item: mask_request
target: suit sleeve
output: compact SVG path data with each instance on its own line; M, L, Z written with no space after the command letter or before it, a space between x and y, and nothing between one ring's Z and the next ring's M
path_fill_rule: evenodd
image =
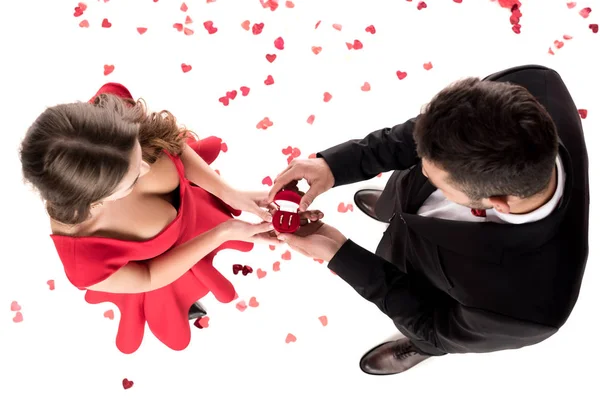
M425 281L404 273L391 263L348 240L329 263L329 268L355 289L361 296L375 304L380 310L390 317L401 333L410 338L415 346L427 354L438 355L449 353L480 353L519 348L540 342L556 332L556 328L516 319L487 311L463 306L445 293L435 288Z
M335 178L335 187L370 179L382 172L407 169L417 163L418 159L416 151L416 145L413 138L413 131L416 119L414 118L390 128L385 128L371 133L361 140L351 140L318 153L317 157L325 159Z

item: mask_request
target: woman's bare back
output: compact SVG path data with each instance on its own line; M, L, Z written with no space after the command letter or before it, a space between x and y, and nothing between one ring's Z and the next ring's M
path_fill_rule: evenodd
M134 241L143 241L151 239L159 233L176 218L177 211L173 205L174 198L173 194L179 185L179 175L175 166L166 154L162 154L152 166L149 172L140 178L129 195L118 200L106 202L92 210L92 218L84 223L74 226L68 226L51 219L51 229L54 234L69 236L86 236L103 237Z

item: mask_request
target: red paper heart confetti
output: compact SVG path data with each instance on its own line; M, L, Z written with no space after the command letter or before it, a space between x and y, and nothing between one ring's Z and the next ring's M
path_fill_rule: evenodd
M313 124L315 119L315 115L310 115L307 119L307 123L312 125Z
M590 7L586 7L579 11L579 15L580 15L584 18L588 18L592 10Z
M23 316L21 312L17 312L13 318L13 322L16 323L24 322L23 321Z
M194 31L191 29L186 27L182 29L184 30L183 31L186 36L190 36L194 34Z
M274 251L276 248L276 246L274 245L269 245L269 249L272 251Z
M114 71L115 67L114 65L104 65L104 75L106 76L110 74Z
M200 318L197 318L193 325L195 326L199 329L204 329L209 327L209 322L210 318L206 316Z
M407 77L407 73L406 72L398 71L397 70L396 74L399 80L402 80L406 78Z
M188 11L188 7L185 2L181 4L180 9L182 12L186 12Z
M17 301L12 301L11 306L11 311L15 312L16 311L20 311L22 309L20 305L19 305Z
M324 327L328 325L328 320L327 316L322 316L318 318L321 323Z
M295 6L295 4L291 1L286 1L286 3L285 4L287 8L294 8Z
M256 297L251 297L248 303L248 306L254 308L258 307L259 306L259 302L257 301Z
M249 31L250 27L250 21L248 20L246 20L242 22L241 25L244 30Z
M235 99L237 95L237 91L235 90L230 91L226 92L226 97L232 100L234 100Z
M265 85L270 85L274 84L274 80L272 76L271 75L267 75L269 76L265 79L265 82L264 80Z
M107 18L104 18L102 22L102 27L105 28L110 28L112 25L113 24L109 22Z
M125 390L130 389L134 384L134 382L129 380L126 378L122 380L122 385Z
M222 142L221 145L221 150L224 154L225 153L228 151L228 145L224 142Z
M313 153L309 155L308 158L311 159L316 158L316 153Z
M324 102L328 102L332 99L332 95L328 92L325 92L323 96L323 100Z
M259 122L256 126L257 129L261 129L265 130L269 127L273 125L273 121L272 123L267 116L263 120L259 121Z
M191 72L192 66L184 63L183 64L182 62L181 67L182 71L185 73L189 72L190 70Z
M361 86L361 90L365 92L370 91L371 87L369 83L367 82L366 82Z
M263 279L265 276L266 278L267 272L262 270L262 269L259 268L256 273L256 274L258 278L259 279Z
M108 310L104 312L103 316L108 319L111 320L115 319L114 318L114 311L112 310Z
M274 46L279 50L283 50L284 48L284 41L282 37L278 37L274 42Z
M427 8L427 4L425 2L421 1L420 1L417 6L417 10L421 10L425 8Z
M564 46L564 42L557 40L554 41L554 46L558 49L562 48Z
M577 3L575 2L568 2L567 5L568 8L571 9L575 7L576 7Z
M180 32L184 30L183 24L179 23L174 23L173 26L173 28L178 29L176 30Z
M226 96L224 96L219 98L219 102L220 102L225 106L227 106L229 103L229 98Z
M353 45L353 49L358 50L362 49L363 47L363 46L362 42L358 40L354 40Z
M548 50L548 54L553 55L555 55L554 50L553 52L552 48L549 48Z
M284 252L281 256L282 260L286 260L287 261L291 260L291 252L288 250Z
M272 186L273 184L272 178L270 176L266 176L268 177L263 178L262 182L261 182L263 185Z
M568 40L574 39L573 38L573 37L569 35L565 35L567 34L563 35L563 39Z
M317 29L321 23L321 20L320 20L316 23L315 28L316 29Z
M193 23L193 19L192 21L191 17L187 16L186 15L185 24L189 24Z
M297 338L293 335L294 334L288 333L287 338L286 336L285 343L287 344L291 343L296 342Z
M55 290L55 281L53 280L49 280L46 282L48 286L51 291Z
M86 20L82 20L79 24L80 27L84 28L88 28L90 26L88 21Z
M277 56L274 54L267 54L266 57L267 60L271 63L275 60Z
M590 24L589 27L589 29L591 29L593 33L598 33L599 28L598 24Z
M147 28L143 27L138 27L137 30L140 35L144 34L147 30Z
M431 62L428 62L423 64L423 68L428 71L432 69L433 67Z
M273 271L276 272L280 271L280 263L281 262L277 261L273 263Z
M332 25L334 29L335 29L339 31L343 30L342 29L342 25L340 24L335 23L335 24Z
M246 300L242 300L237 303L236 304L236 308L241 312L245 311L247 309L247 305L245 301Z
M205 28L208 32L209 34L213 34L217 32L218 30L218 28L214 27L214 26L212 21L207 21L203 23L203 24Z
M312 52L316 55L317 55L322 51L322 47L318 46L312 46Z
M252 27L252 33L255 35L257 35L261 33L264 27L264 23L255 23Z
M244 97L248 95L250 91L250 88L243 86L239 88L241 89L240 90L242 94L243 97L244 95Z
M338 208L338 212L343 213L345 213L349 211L353 211L353 206L354 205L350 204L339 203Z
M588 111L585 109L579 109L578 112L581 118L582 119L586 119L587 117Z
M374 26L373 25L369 25L369 26L365 28L365 31L369 33L374 34L376 33L376 30Z

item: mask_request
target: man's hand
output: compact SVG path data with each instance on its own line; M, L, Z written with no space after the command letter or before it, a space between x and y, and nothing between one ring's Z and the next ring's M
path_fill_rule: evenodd
M334 184L334 177L329 167L323 158L319 158L304 160L295 160L290 163L288 167L277 176L269 193L267 201L272 202L276 194L288 184L304 179L309 183L310 189L303 196L300 205L300 211L306 211L316 197L332 188Z
M286 243L294 250L308 257L320 259L329 262L342 246L346 242L347 238L336 229L329 225L325 224L320 221L304 224L298 231L293 234L278 234L278 239Z

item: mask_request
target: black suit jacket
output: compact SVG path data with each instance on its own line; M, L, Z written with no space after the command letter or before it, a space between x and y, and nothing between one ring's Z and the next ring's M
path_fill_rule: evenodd
M565 190L559 206L547 217L537 222L515 225L486 222L480 223L444 220L416 215L417 210L435 189L422 173L412 134L415 120L373 132L361 140L352 140L319 153L331 168L337 186L369 179L382 172L397 170L390 179L377 205L377 211L391 222L375 255L348 239L329 263L329 267L366 299L376 304L417 347L428 354L487 352L518 348L540 342L553 334L565 323L577 300L588 253L588 212L589 208L588 159L580 118L573 100L558 73L543 66L530 65L507 69L483 79L512 82L528 89L548 111L557 126L560 139L559 153L566 171Z

